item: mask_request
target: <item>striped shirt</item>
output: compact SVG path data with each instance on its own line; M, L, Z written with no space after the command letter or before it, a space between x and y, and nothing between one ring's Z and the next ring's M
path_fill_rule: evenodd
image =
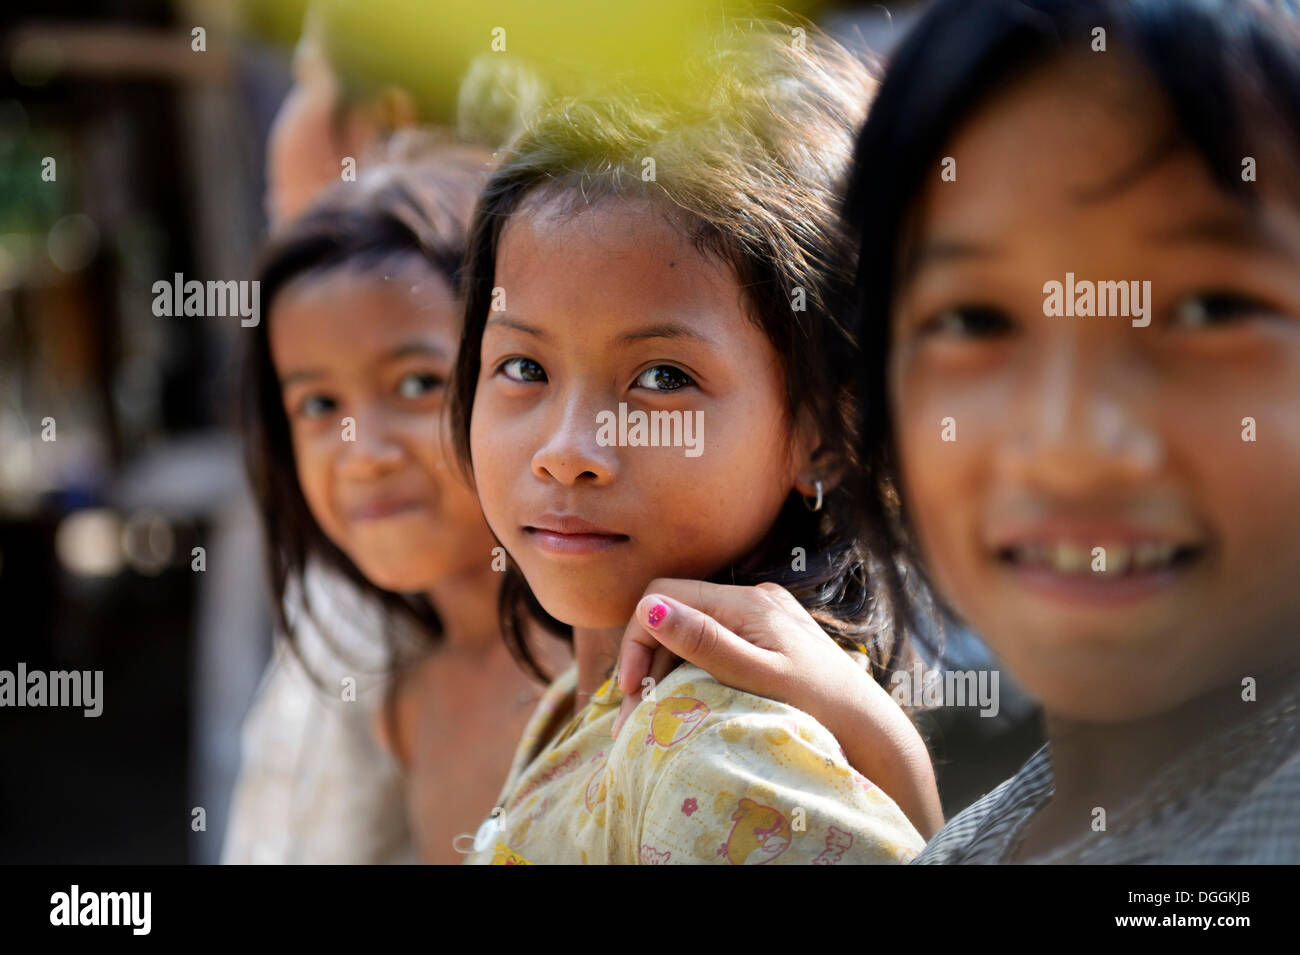
M1123 864L1300 864L1300 685L1293 678L1290 687L1253 720L1217 734L1182 755L1160 776L1170 784L1152 792L1151 809L1102 831L1089 831L1075 843L1025 862ZM1035 814L1052 800L1054 783L1049 742L1036 752L1017 774L950 820L912 864L1005 864L1015 855Z

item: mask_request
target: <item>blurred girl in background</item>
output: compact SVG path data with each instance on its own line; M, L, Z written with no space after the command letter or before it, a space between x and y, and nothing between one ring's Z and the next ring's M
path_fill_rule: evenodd
M493 542L473 493L447 463L443 408L460 326L457 287L467 216L492 159L481 149L444 147L423 161L373 165L355 182L337 185L272 239L259 275L268 319L259 327L245 371L244 426L250 475L265 525L279 634L276 659L245 727L244 765L226 854L231 861L413 861L413 844L428 861L458 861L452 838L473 830L494 795L535 694L499 638L495 616L501 575L493 571ZM404 669L419 687L418 700L390 680Z
M459 331L458 276L469 212L494 158L486 146L509 137L543 94L537 81L504 57L473 65L459 92L459 146L423 130L437 109L419 77L395 68L389 80L359 79L331 62L350 47L333 17L337 4L316 4L294 58L294 84L274 122L267 155L268 207L274 238L263 256L261 290L268 320L258 329L245 371L243 418L248 466L266 532L277 633L272 658L243 730L242 763L223 855L229 862L459 862L452 839L476 826L509 763L508 742L532 698L528 683L501 648L494 618L500 574L492 573L492 544L473 495L447 473L440 441L443 398ZM487 684L511 701L481 712ZM428 736L430 726L462 725L459 737ZM342 441L342 418L356 420L356 442ZM341 182L348 158L356 161L357 182Z

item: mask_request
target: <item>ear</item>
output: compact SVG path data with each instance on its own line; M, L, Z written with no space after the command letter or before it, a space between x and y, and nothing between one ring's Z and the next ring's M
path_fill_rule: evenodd
M837 485L842 478L843 463L822 441L821 430L809 408L801 412L792 440L792 462L794 474L794 489L804 497L816 497L816 482L821 481L823 494Z

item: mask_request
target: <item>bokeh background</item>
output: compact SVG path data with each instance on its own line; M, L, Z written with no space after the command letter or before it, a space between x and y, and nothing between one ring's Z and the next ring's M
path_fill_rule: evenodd
M0 708L0 862L217 862L239 758L239 728L267 660L271 641L258 528L247 496L235 428L234 382L241 351L239 318L155 317L150 286L177 273L201 280L245 279L266 228L263 169L268 130L291 83L291 55L307 10L304 0L95 0L8 0L0 27L0 669L103 670L104 714L88 720L79 709ZM639 61L666 83L679 71L683 29L724 6L687 0L631 5L565 0L464 4L459 0L376 0L333 4L350 42L338 49L336 67L360 85L397 78L416 93L426 114L450 124L461 77L496 22L509 24L511 52L528 54L556 75L579 75ZM949 815L1010 774L1040 742L1034 712L1002 674L1002 715L992 720L950 709L926 717ZM886 56L923 4L787 4L853 46ZM950 650L963 667L992 665L979 641L957 633ZM42 179L45 156L55 159L55 180ZM55 441L42 439L46 418L55 420ZM204 808L205 829L192 827L194 808ZM204 29L204 51L193 50L196 26Z

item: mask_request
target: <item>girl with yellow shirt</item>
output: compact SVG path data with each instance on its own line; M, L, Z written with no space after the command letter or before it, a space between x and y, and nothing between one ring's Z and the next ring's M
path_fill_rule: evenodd
M453 408L458 451L471 468L487 521L509 557L502 628L523 662L535 667L523 638L531 619L559 621L571 629L576 663L550 687L524 735L498 805L480 829L471 861L504 863L890 863L910 860L925 840L896 803L850 766L830 730L807 712L721 685L699 669L684 666L658 685L648 685L617 744L610 734L623 697L610 679L624 628L649 580L662 576L783 585L813 617L863 672L878 680L910 659L907 643L891 624L892 595L876 589L863 539L846 532L850 503L836 477L850 459L849 388L856 360L852 343L830 316L851 285L853 263L837 229L835 195L873 84L861 63L830 43L777 30L752 32L711 58L705 80L675 102L560 102L514 145L480 199L472 229L466 279L466 328L457 362Z

